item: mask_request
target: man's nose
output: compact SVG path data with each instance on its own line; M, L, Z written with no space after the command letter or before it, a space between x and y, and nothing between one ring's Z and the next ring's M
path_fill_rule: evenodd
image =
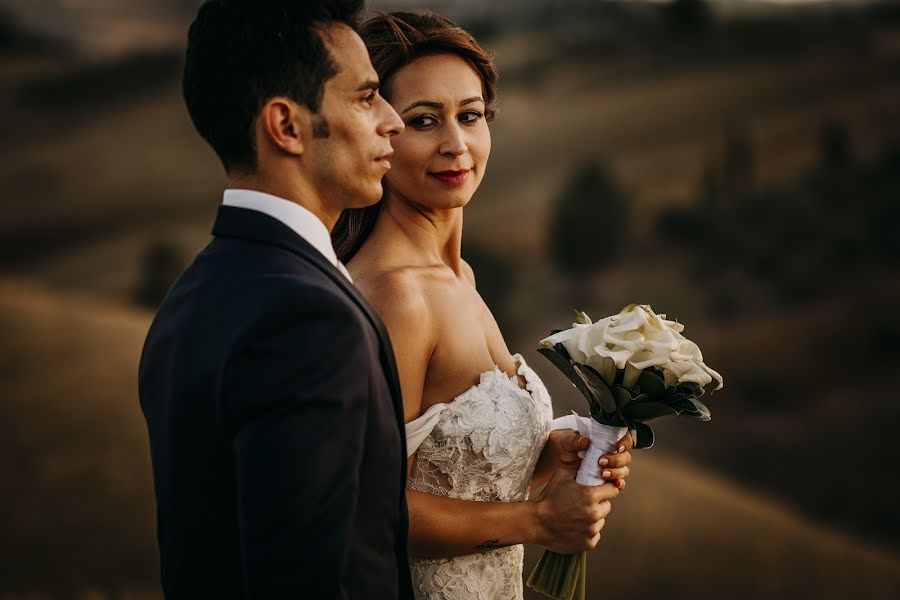
M381 105L382 113L379 124L378 133L383 136L391 137L402 132L405 126L402 120L394 109L384 98L379 95L378 97Z

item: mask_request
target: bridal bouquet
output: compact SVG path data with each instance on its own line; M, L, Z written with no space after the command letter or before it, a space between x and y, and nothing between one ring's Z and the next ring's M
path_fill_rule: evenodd
M683 416L708 421L711 413L700 400L706 386L716 380L718 390L723 387L722 376L704 364L699 346L682 336L683 325L666 319L664 314L655 314L650 306L631 304L617 314L594 323L581 311L571 329L555 332L541 342L538 351L563 372L588 401L590 414L589 435L590 442L575 480L582 485L598 485L603 483L598 462L600 455L615 451L615 443L630 429L637 432L634 448L649 448L654 442L654 433L644 421L663 416ZM546 550L528 580L528 586L553 598L570 600L577 594L581 600L585 598L586 553L564 556Z

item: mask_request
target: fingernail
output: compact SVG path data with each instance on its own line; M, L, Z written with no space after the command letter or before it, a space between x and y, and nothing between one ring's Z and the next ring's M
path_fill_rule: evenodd
M622 445L618 447L618 452L621 453L625 451L625 447L626 446Z
M599 461L599 465L601 466L605 466L607 465L609 461L605 458L601 458Z
M603 479L607 479L611 477L611 472L608 470L604 470L601 475Z

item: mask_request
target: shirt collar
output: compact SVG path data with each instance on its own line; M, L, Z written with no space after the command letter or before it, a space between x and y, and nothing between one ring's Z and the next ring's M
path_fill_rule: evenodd
M226 189L223 196L223 205L253 210L263 213L283 223L305 240L341 271L349 279L349 274L339 261L332 244L330 233L324 224L313 212L294 202L269 194L255 190L237 189Z

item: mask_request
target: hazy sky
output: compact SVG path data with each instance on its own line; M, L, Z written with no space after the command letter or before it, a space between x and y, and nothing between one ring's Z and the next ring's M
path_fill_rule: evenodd
M136 48L152 48L169 47L183 43L186 25L202 0L0 0L0 6L11 12L29 29L75 40L87 53L104 54L120 52ZM707 0L710 4L726 17L765 7L813 5L861 4L871 0ZM484 0L368 0L367 5L374 8L419 6L452 12L454 16L464 16L471 9L483 15ZM506 0L506 6L539 4L542 0ZM605 0L610 1L637 2L647 0ZM663 3L669 0L648 0Z

